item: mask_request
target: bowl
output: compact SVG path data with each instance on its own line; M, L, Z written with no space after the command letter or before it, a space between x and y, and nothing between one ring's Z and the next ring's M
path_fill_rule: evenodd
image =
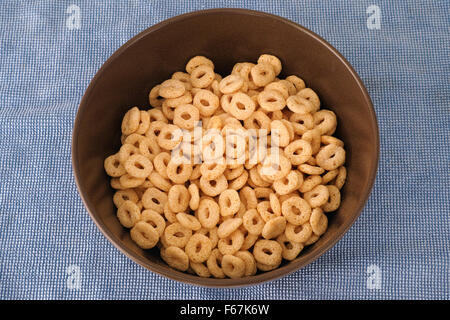
M213 9L184 14L158 23L135 36L116 51L103 65L92 80L81 101L74 125L72 144L72 158L74 174L79 193L92 219L108 240L128 257L151 271L174 280L196 285L211 287L235 287L252 285L280 278L305 266L315 260L336 244L358 217L369 196L376 175L379 152L379 138L376 117L370 98L361 80L351 66L339 52L319 36L299 25L283 18L266 13L241 9ZM120 132L121 120L127 110L133 106L149 108L148 93L153 86L169 78L172 73L182 70L189 59L197 55L203 55L215 62L215 71L222 75L229 74L235 62L254 61L263 53L273 54L280 58L283 64L282 77L294 74L304 79L307 85L318 93L323 107L334 111L338 119L338 126L335 135L345 142L346 153L347 181L342 190L342 202L338 211L330 216L328 230L316 243L308 247L294 260L272 271L240 279L224 279L202 278L172 269L163 262L157 249L142 250L130 239L129 230L120 226L112 199L113 191L103 166L104 159L117 151L120 146Z

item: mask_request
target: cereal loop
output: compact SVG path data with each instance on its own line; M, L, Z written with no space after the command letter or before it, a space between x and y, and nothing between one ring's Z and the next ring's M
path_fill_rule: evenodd
M144 249L151 249L156 245L159 240L159 235L157 231L153 226L148 223L143 221L138 221L135 225L130 231L130 235L133 241L140 247Z
M311 212L311 208L307 201L298 196L294 196L289 198L282 203L281 210L283 215L290 224L297 225L301 225L308 221L310 217Z
M211 253L212 249L211 241L206 236L197 233L191 236L185 247L185 251L191 261L195 263L201 263L206 261L209 257Z
M243 260L235 256L229 254L225 254L223 257L222 262L222 269L225 275L232 279L236 278L240 278L244 276L246 269L246 265Z
M268 265L278 265L281 263L282 255L282 249L279 243L273 240L267 240L263 239L257 241L254 246L253 253L256 261L263 264Z

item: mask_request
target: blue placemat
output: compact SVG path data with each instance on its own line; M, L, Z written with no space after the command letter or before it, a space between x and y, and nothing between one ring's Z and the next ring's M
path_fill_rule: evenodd
M0 1L0 299L190 299L330 299L425 298L450 299L449 159L450 99L450 3L446 1L257 1L171 1L167 0L129 1ZM79 102L91 78L106 59L127 40L149 26L178 14L212 7L244 7L280 15L303 25L325 38L349 60L364 81L374 103L380 125L381 155L378 176L373 192L361 216L342 240L335 247L309 266L287 277L270 283L242 289L209 289L180 284L152 273L130 261L102 236L89 217L77 193L71 170L70 148L72 127Z

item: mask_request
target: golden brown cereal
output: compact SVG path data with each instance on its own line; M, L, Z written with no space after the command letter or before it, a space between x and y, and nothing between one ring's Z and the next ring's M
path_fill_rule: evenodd
M213 81L215 77L214 71L213 68L207 65L201 65L197 67L190 73L190 81L193 87L198 88L205 88L209 86Z
M157 108L162 106L162 99L159 99L159 90L161 86L162 85L155 85L157 86L153 87L149 93L148 99L149 97L149 103L152 107Z
M282 204L281 208L282 214L290 224L297 225L301 225L308 221L310 217L311 212L311 208L307 201L298 196L294 196L285 200Z
M213 197L217 196L228 188L228 183L224 175L223 174L218 177L214 179L210 180L209 180L203 176L200 179L200 189L207 195Z
M215 94L208 90L200 89L194 96L193 101L193 105L198 108L199 112L201 116L206 117L212 116L219 106L219 99Z
M325 170L324 169L320 167L307 164L303 163L305 164L300 164L298 167L299 171L309 175L319 175L323 173L324 173Z
M319 130L321 135L325 134L329 135L333 134L336 128L337 122L336 116L333 111L329 110L321 110L316 112L313 116L315 127Z
M278 76L280 73L282 69L282 65L280 59L277 57L273 55L267 54L263 54L258 58L257 63L269 63L273 68L276 76Z
M278 265L281 263L282 255L282 248L279 243L273 240L269 240L261 239L256 242L254 246L253 253L256 261L262 264L274 266L272 265Z
M210 239L213 248L215 248L216 247L219 239L217 233L217 227L215 227L210 229L204 228L202 228L195 233L197 233L202 234L206 236Z
M309 88L306 88L302 89L296 94L300 97L304 98L308 100L313 104L314 108L313 112L317 111L320 107L320 102L319 98L315 92L311 89Z
M170 79L165 81L164 81L159 88L159 96L163 97L164 98L175 98L179 97L183 95L186 89L184 84L179 80L175 79Z
M206 267L204 263L197 263L190 261L190 266L197 275L204 278L208 278L211 277L211 273L209 271L207 265Z
M329 198L328 198L326 203L322 205L322 207L323 211L327 212L331 212L336 210L339 208L341 200L340 192L338 188L336 186L332 185L328 185L324 186L328 189L329 194Z
M204 235L197 233L192 235L186 245L185 251L191 261L195 263L201 263L206 261L209 257L213 248L210 239Z
M186 104L179 106L175 109L173 123L182 129L191 130L193 129L198 121L200 116L199 109L194 106L191 104Z
M133 145L129 144L123 144L117 154L119 161L123 164L130 156L141 153L140 152L139 149Z
M124 166L124 167L128 174L129 174L134 177L139 178L145 178L149 176L153 169L153 166L151 162L147 157L137 154L131 156L125 161Z
M275 217L266 222L261 233L262 236L266 239L272 239L277 237L285 231L286 225L286 218L282 216L278 216L280 217Z
M233 254L238 251L242 247L244 240L244 236L241 230L237 229L239 230L235 230L232 234L225 238L219 239L218 244L218 248L222 254Z
M303 135L306 131L313 129L314 125L314 121L312 115L308 113L304 114L293 113L290 117L289 120L293 126L293 127L295 134L299 135Z
M120 162L118 154L117 154L109 156L105 159L104 163L104 167L107 174L112 177L119 177L125 174L126 172L125 168L124 167Z
M214 69L214 65L212 61L209 59L203 56L195 56L189 60L186 66L186 70L188 74L191 74L193 70L202 65L206 65L213 69Z
M213 250L212 250L211 254L207 261L207 266L210 273L216 278L224 278L225 276L221 265L223 256L221 252L217 248Z
M130 189L126 189L124 190L120 190L114 193L113 201L117 208L119 208L125 201L129 200L135 203L139 202L139 198L137 194L134 190Z
M246 211L243 217L243 225L248 232L255 235L260 235L265 224L265 222L261 217L257 210L255 209L251 209L247 211Z
M278 198L275 193L271 193L269 196L269 200L270 206L275 215L279 216L280 214L281 216L281 204Z
M141 114L140 116L140 111L137 107L133 107L126 113L123 119L121 128L123 134L128 135L137 131L140 121Z
M169 246L176 246L182 248L184 248L188 241L192 235L192 230L187 228L183 226L180 223L176 222L169 225L165 228L163 236L166 242Z
M296 171L291 171L288 175L281 179L273 181L273 188L277 194L282 195L288 194L297 189L299 182L299 176Z
M347 175L347 171L345 167L343 166L342 165L339 169L339 171L334 183L337 188L340 189L341 189L344 184L346 180Z
M318 185L308 192L307 191L304 195L305 200L309 203L312 208L320 207L325 204L328 200L329 196L329 192L327 186L322 185Z
M244 82L243 78L238 75L234 74L232 74L222 79L219 84L219 90L224 94L230 94L236 92L242 88L244 84Z
M263 90L257 97L257 99L258 103L262 109L268 112L278 111L283 109L286 105L286 102L282 94L275 90Z
M245 264L245 269L244 276L250 276L256 274L257 270L256 266L256 262L253 256L253 254L248 251L244 250L242 250L235 253L235 256L243 260Z
M229 189L222 191L219 197L219 201L218 201L220 209L220 212L222 216L228 216L233 215L238 212L241 203L238 192L236 190L230 189Z
M244 186L239 192L241 203L244 203L246 209L255 209L257 205L257 200L255 192L251 187L247 186Z
M199 206L200 199L199 192L199 188L194 184L190 184L188 188L188 190L190 197L189 206L191 210L197 210Z
M256 106L255 102L246 94L241 92L237 92L232 95L231 101L228 107L228 112L238 120L244 120L250 117L255 110Z
M317 154L316 159L318 165L326 170L333 170L339 167L344 164L345 160L345 150L341 147L337 146L333 144L329 144L322 148Z
M135 188L143 184L145 180L145 178L140 178L134 177L127 173L126 173L119 178L120 184L123 188L127 189L131 188Z
M183 135L181 130L178 126L169 124L165 124L161 129L161 130L157 138L157 141L160 147L167 150L172 150L176 148L181 142L183 138Z
M210 229L215 227L219 221L220 216L220 212L219 205L214 201L210 199L201 199L200 201L198 211L197 209L198 218L201 224L204 228Z
M136 203L135 203L130 200L127 200L122 203L122 205L118 208L117 212L117 216L120 222L124 227L128 228L132 228L140 218L141 214L139 208Z
M307 222L301 225L296 225L288 223L286 227L285 234L287 239L293 242L302 243L306 242L312 234L312 230L311 226L309 222Z
M192 86L190 82L190 76L188 73L180 72L175 72L172 76L171 78L174 79L181 81L185 87L186 90L191 90L192 88Z
M288 128L282 120L275 120L271 122L271 141L273 145L276 141L276 146L282 147L286 147L290 142L290 134Z
M212 180L217 178L222 175L225 171L227 166L223 158L215 162L203 162L200 166L200 170L201 176L208 180Z
M245 262L241 259L235 256L229 254L225 254L222 259L222 269L225 275L229 277L230 278L240 278L244 276L246 270L246 266Z
M312 233L310 237L307 241L304 242L304 246L308 246L318 241L320 237L321 236L315 235L317 234Z
M287 260L291 261L295 259L303 249L304 245L301 243L288 240L285 234L284 233L279 236L278 236L276 240L280 245L282 248L282 257Z
M296 90L299 91L305 88L305 82L300 78L294 75L293 75L286 77L286 80L290 82L294 85Z
M241 175L237 178L233 180L229 183L229 189L238 190L239 190L247 183L249 175L247 171L243 171Z
M172 186L172 184L170 180L163 177L157 172L155 171L153 171L148 178L151 184L151 185L147 187L151 187L153 186L163 191L168 192Z
M187 188L183 185L176 184L171 187L169 191L167 196L168 198L169 208L174 212L183 212L188 208L190 197L189 193Z
M189 265L189 259L187 255L183 250L178 247L174 246L170 246L160 251L162 252L161 253L161 257L169 266L173 268L181 271L185 271L188 269Z
M176 184L183 184L187 181L188 181L191 176L193 170L192 165L184 163L179 163L175 160L173 159L171 160L170 160L167 166L166 172L169 179Z
M312 176L308 176L303 182L299 189L300 192L305 193L311 190L318 185L322 183L322 179L321 176L317 175L310 175Z
M250 72L251 74L252 79L255 85L260 87L264 86L268 84L274 80L276 75L274 69L271 64L270 64L266 62L261 62L256 65L252 67Z
M149 128L145 134L146 137L151 138L152 141L156 141L162 130L162 129L168 124L163 121L158 120L150 123Z
M286 99L286 104L289 109L290 110L296 114L308 114L314 111L315 109L314 105L308 100L297 95L293 95Z
M141 199L143 204L144 208L149 209L151 209L159 213L163 213L164 209L164 205L166 204L168 198L166 193L157 189L153 187L146 190Z
M143 221L151 225L158 232L159 236L162 236L164 232L166 225L166 223L163 217L158 213L157 212L150 209L149 209L142 211L140 222L141 221Z
M217 232L219 238L225 238L232 234L232 233L240 227L242 223L242 219L240 218L233 218L226 220L219 225Z
M241 227L240 229L244 235L244 241L242 245L240 250L249 250L259 238L259 237L260 236L249 233L245 228Z
M341 140L335 137L328 135L322 135L321 138L321 142L323 145L334 144L340 147L344 147L344 142Z
M142 139L139 145L139 152L144 156L153 161L156 156L160 154L161 150L157 142L156 138L144 137L146 138Z
M339 172L338 168L333 170L329 171L325 174L322 177L322 183L324 184L328 184L328 182L329 182L336 178Z
M315 128L312 129L307 131L302 135L302 140L304 140L310 143L312 150L312 154L314 155L319 151L321 143L320 142L320 134L319 129Z
M138 221L130 231L130 235L133 241L137 244L144 249L151 249L156 245L159 240L159 234L155 228L149 223L142 221Z
M179 223L184 227L194 231L196 231L200 230L202 226L195 216L182 212L176 214L176 218Z
M311 217L310 219L310 223L312 230L316 235L321 236L326 230L328 225L328 221L327 217L320 208L314 208L312 211Z

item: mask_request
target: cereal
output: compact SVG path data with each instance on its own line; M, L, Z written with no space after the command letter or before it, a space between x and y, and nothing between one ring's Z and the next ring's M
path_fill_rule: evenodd
M305 247L316 243L328 228L328 215L339 209L341 202L341 191L347 176L344 142L333 135L337 128L337 116L332 110L321 109L319 95L295 74L281 79L282 62L272 54L262 54L255 63L241 62L235 64L230 74L223 77L214 71L214 63L205 56L195 56L187 62L185 71L174 72L170 78L153 87L148 94L149 110L133 107L126 112L121 123L120 150L104 159L104 170L111 178L110 184L115 191L113 198L119 222L128 229L132 240L144 250L157 247L163 260L172 268L206 278L239 278L273 270L279 267L282 262L296 259Z

